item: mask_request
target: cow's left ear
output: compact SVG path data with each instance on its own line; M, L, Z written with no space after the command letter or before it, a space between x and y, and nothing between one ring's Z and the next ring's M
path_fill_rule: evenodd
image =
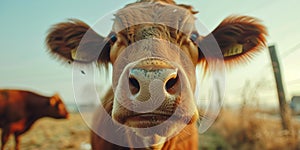
M57 94L53 94L55 95L51 96L49 102L50 106L55 106L58 101L60 101L60 96Z
M262 49L266 44L266 38L267 32L265 26L262 25L259 20L248 16L231 16L222 21L221 23L214 31L205 37L199 38L197 43L200 47L199 52L199 61L203 61L208 57L212 57L212 58L221 56L216 53L216 49L206 47L214 47L209 45L214 42L211 42L212 37L214 37L218 44L222 53L222 57L224 58L225 62L234 62L246 60L254 54ZM209 46L202 46L207 45Z
M109 43L106 39L98 34L82 21L74 19L70 19L69 21L56 24L49 30L46 40L46 43L50 53L60 58L64 61L71 63L72 61L83 62L88 62L96 60L100 63L109 63L109 54L110 50Z

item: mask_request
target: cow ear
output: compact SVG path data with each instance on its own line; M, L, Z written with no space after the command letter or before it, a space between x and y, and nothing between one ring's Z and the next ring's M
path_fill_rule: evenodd
M49 101L50 106L53 106L51 107L55 106L55 105L57 102L58 101L56 96L55 95L51 97Z
M61 101L61 99L58 93L57 93L52 96L50 98L49 102L50 106L55 106L57 102Z
M248 60L255 54L264 48L266 44L266 38L267 32L265 27L261 24L258 19L247 16L231 16L222 21L221 23L214 31L197 42L200 48L202 44L203 45L210 45L212 37L216 40L222 53L223 58L227 64L237 63L244 62ZM203 49L199 48L199 61L203 61L209 57L213 58L216 57L217 59L216 49L210 49L203 46ZM205 55L205 53L209 55Z
M70 63L73 61L84 62L88 62L97 59L99 63L103 62L105 63L109 62L109 46L105 45L105 38L99 35L86 24L79 20L72 19L68 21L56 24L49 30L48 35L46 39L46 43L50 53L59 58ZM103 49L101 52L101 47Z

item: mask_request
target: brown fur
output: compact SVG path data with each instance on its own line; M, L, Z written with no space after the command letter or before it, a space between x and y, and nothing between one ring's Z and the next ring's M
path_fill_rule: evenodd
M239 44L243 45L243 53L239 54L233 56L223 57L226 64L229 67L245 63L249 61L266 46L266 37L268 34L266 28L261 23L258 19L252 17L246 16L233 16L228 17L222 21L220 25L209 35L206 37L212 36L216 39L223 54L232 46ZM200 53L199 61L203 64L204 70L208 70L207 58L214 57L214 53L209 49L203 49ZM207 57L206 59L203 55L203 51L212 55ZM199 45L206 42L205 38L199 40Z
M125 48L138 41L145 39L160 39L168 41L179 47L189 58L195 67L199 64L204 64L204 70L208 69L207 59L213 60L224 59L227 64L240 64L251 58L252 55L260 51L265 45L266 41L265 37L267 34L265 27L256 19L248 16L231 16L225 19L212 33L205 37L199 36L194 26L194 14L196 13L191 6L181 4L177 5L173 0L141 0L136 3L129 4L117 13L113 28L111 33L106 39L96 33L85 24L80 21L72 21L55 25L50 31L46 41L51 53L58 55L62 58L71 61L79 61L84 62L89 61L85 56L94 55L96 51L102 50L98 60L99 64L107 65L109 63L114 64ZM192 119L189 125L176 136L170 139L163 144L158 146L154 146L144 149L198 149L198 134L196 126L196 121ZM128 148L119 146L108 142L97 135L96 133L92 132L92 145L93 149L130 149ZM88 52L82 54L77 58L71 57L71 51L77 48L82 51L82 47L78 47L80 39L82 39L84 32L88 32L93 38L81 42L92 45L87 48ZM106 111L111 115L113 109L115 92L109 90L101 103ZM216 49L211 49L205 46L213 35L219 45L222 55L218 56ZM102 122L106 122L101 113L96 112L93 127L99 129ZM225 55L231 47L242 45L242 52L232 55ZM142 2L150 2L154 4L155 10L145 7L131 9L132 6L138 5ZM117 136L117 132L103 129L106 135ZM153 20L154 23L147 23L135 25L134 22L142 22L146 20ZM192 84L196 80L194 74L188 76ZM166 4L180 6L175 9L171 7L165 7ZM131 57L133 58L140 54L133 53ZM165 57L171 57L166 51L160 51L169 55ZM130 138L125 139L129 143L131 142ZM158 46L157 49L165 49L161 47ZM178 14L173 12L179 12ZM204 52L206 55L204 58ZM114 81L119 79L113 79ZM117 113L122 114L122 112Z
M266 28L261 24L260 25L260 21L254 18L247 16L231 16L227 18L226 18L212 33L217 40L221 49L226 49L233 44L242 44L243 46L243 50L242 57L239 57L242 55L237 55L230 57L226 57L225 60L228 61L237 61L237 63L242 62L242 60L246 59L251 56L255 53L260 52L266 45L266 39L265 37L267 34Z

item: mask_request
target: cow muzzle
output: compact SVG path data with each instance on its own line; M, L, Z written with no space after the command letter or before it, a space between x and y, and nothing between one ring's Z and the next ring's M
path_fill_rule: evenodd
M144 128L155 126L160 124L168 120L170 122L181 122L185 124L188 124L192 115L194 115L194 111L189 112L188 107L193 107L189 101L193 100L192 95L192 90L189 88L182 89L183 85L190 85L189 81L184 72L180 67L173 63L161 58L149 57L127 65L121 74L119 78L118 84L115 88L115 98L112 115L115 120L122 124L125 124L131 127ZM183 103L183 107L179 105Z

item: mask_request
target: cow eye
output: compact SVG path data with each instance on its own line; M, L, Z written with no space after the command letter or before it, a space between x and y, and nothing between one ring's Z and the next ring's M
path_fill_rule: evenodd
M193 42L197 42L196 41L199 36L200 35L196 32L192 32L190 36L190 38Z
M110 36L109 37L111 42L113 42L113 43L117 41L117 37L115 33L110 33Z

